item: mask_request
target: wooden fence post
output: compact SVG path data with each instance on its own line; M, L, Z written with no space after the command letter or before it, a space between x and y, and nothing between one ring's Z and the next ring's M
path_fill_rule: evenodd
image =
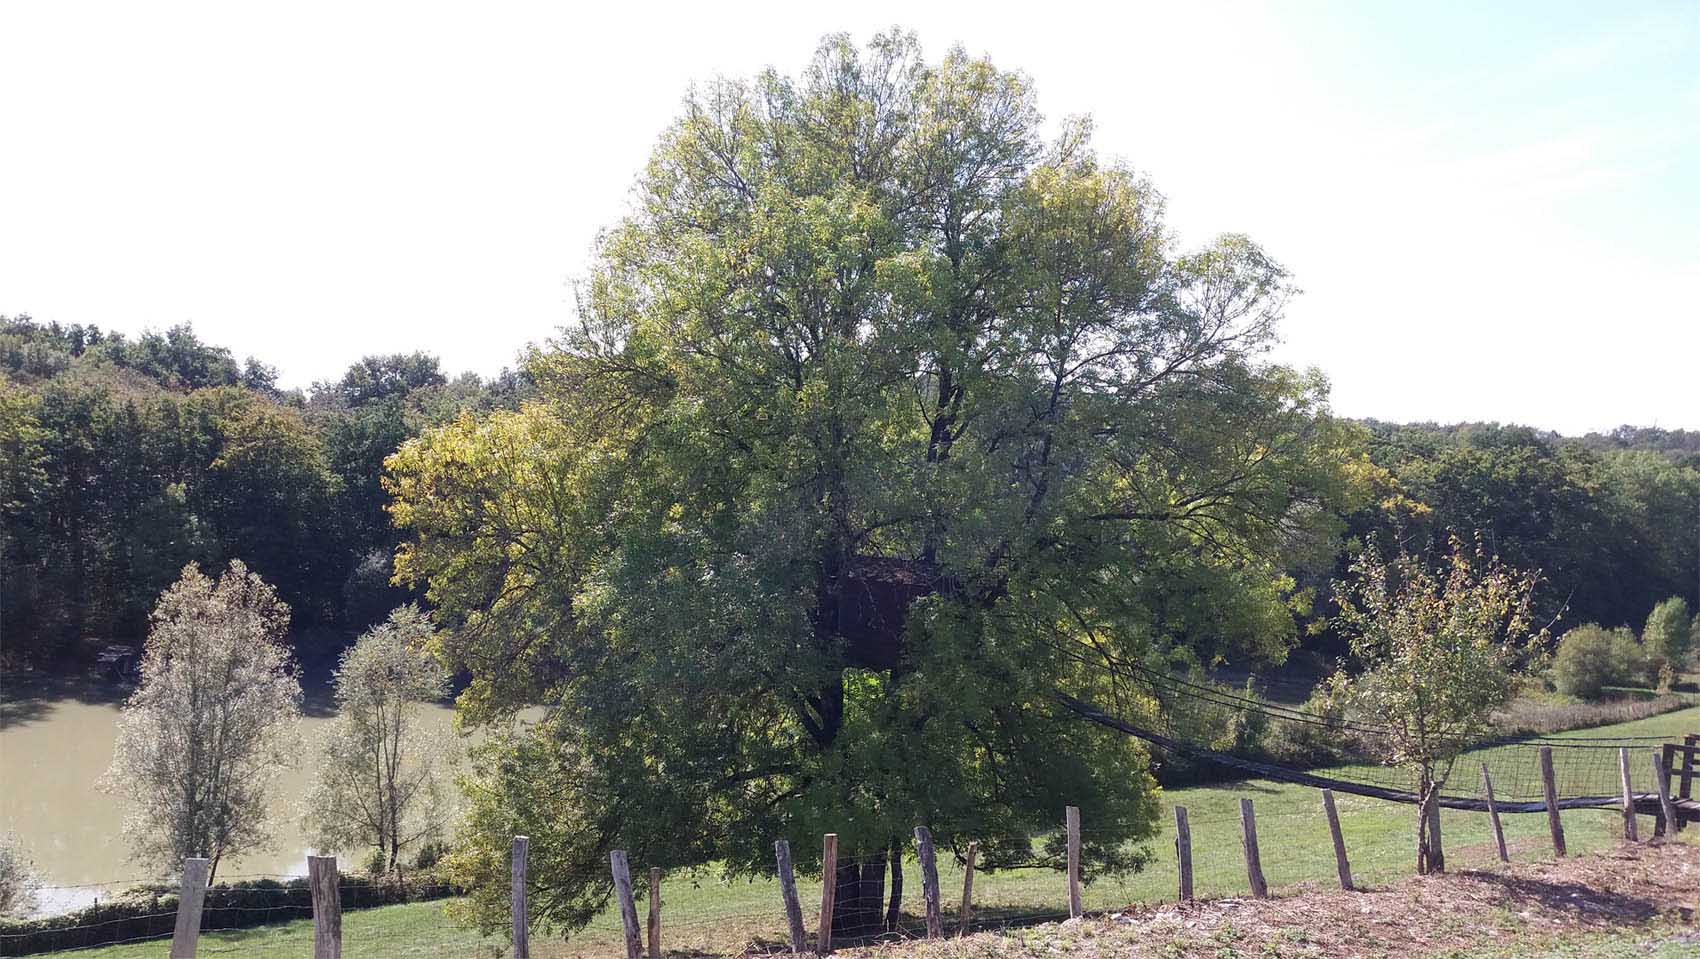
M1669 838L1674 836L1676 819L1672 802L1669 793L1669 775L1668 768L1659 750L1655 749L1651 755L1654 775L1654 789L1657 795L1660 811L1660 820L1661 828L1656 834Z
M940 906L940 893L934 846L930 831L924 826L917 826L914 831L917 843L919 861L921 872L927 939L936 939L942 937L942 922Z
M511 859L511 932L514 959L529 959L529 933L527 876L528 862L528 836L517 835L512 838Z
M209 868L209 860L205 858L186 858L184 862L183 873L173 935L169 954L171 959L195 959Z
M817 939L817 950L822 955L830 954L832 950L832 936L833 914L836 895L837 863L837 835L833 833L823 835L823 880L822 901L820 913L820 927Z
M1542 746L1539 751L1540 770L1545 804L1555 856L1562 857L1566 855L1566 848L1558 801L1551 746Z
M1323 788L1321 792L1323 806L1331 835L1336 862L1338 878L1342 889L1349 891L1353 889L1353 883L1345 845L1332 789Z
M963 888L959 919L959 936L967 936L972 920L972 893L974 873L977 854L977 841L970 841L965 858Z
M1251 890L1255 897L1265 899L1268 895L1268 889L1261 867L1253 802L1248 798L1241 798L1239 802L1241 815L1244 856Z
M795 882L791 856L787 840L781 839L774 842L778 874L792 948L793 954L800 954L806 949L806 936Z
M661 941L661 869L657 867L650 867L649 874L648 950L649 959L661 959L662 952Z
M341 959L340 879L335 857L308 856L310 888L314 915L314 959Z
M1190 901L1193 897L1193 876L1190 831L1187 808L1178 804L1174 809L1176 828L1176 850L1178 865L1178 897L1180 901Z
M1495 840L1497 853L1501 862L1509 862L1509 857L1503 829L1493 790L1492 782L1487 763L1481 763L1483 786L1491 825Z
M626 959L642 959L643 948L642 937L638 922L627 854L622 850L612 850L610 854L610 864L624 930Z
M1067 872L1069 911L1071 918L1078 918L1083 914L1080 890L1080 808L1068 805L1065 809L1065 820L1067 839Z
M1619 748L1619 760L1622 797L1623 829L1625 841L1638 842L1638 825L1631 779L1628 748Z
M1700 734L1689 734L1684 737L1684 743L1685 747L1680 780L1679 798L1684 799L1692 798L1692 785L1695 767L1695 752L1700 749Z
M1684 737L1682 752L1682 759L1677 796L1682 799L1692 798L1692 781L1694 773L1694 756L1697 744L1700 744L1700 735L1690 734ZM1678 817L1675 823L1675 830L1680 831L1686 827L1686 821Z

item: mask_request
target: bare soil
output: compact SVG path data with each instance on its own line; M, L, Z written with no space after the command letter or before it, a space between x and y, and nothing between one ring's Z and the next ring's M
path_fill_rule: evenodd
M899 949L916 959L1065 959L1069 956L1258 957L1287 956L1315 959L1471 955L1537 956L1561 948L1565 955L1596 954L1572 948L1605 935L1628 955L1700 955L1696 916L1700 908L1700 845L1680 842L1621 846L1606 853L1407 879L1357 892L1303 886L1268 900L1230 899L1134 907L1107 915L945 941L890 944L859 951L869 958Z

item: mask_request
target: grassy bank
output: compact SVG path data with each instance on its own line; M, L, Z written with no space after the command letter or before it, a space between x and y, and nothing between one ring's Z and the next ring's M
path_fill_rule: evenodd
M1316 789L1255 780L1164 792L1163 803L1188 807L1194 848L1195 889L1200 897L1241 896L1248 891L1240 845L1238 799L1245 796L1255 800L1264 870L1274 889L1327 888L1334 884L1334 862ZM665 944L669 952L731 954L755 945L779 945L784 931L779 895L772 881L724 881L707 871L670 874L663 884ZM505 942L482 939L445 919L440 902L365 910L344 916L345 941L350 956L501 956ZM1385 883L1410 875L1414 864L1414 812L1411 807L1341 794L1337 797L1354 875L1363 884ZM1030 869L977 874L973 893L976 914L985 925L1055 916L1066 912L1066 887L1060 873ZM1087 886L1083 900L1088 910L1112 910L1134 903L1167 903L1176 897L1172 820L1165 814L1158 836L1149 843L1153 863L1138 875L1102 879ZM266 959L300 956L311 937L310 921L208 936L203 941L203 955L238 954ZM1455 870L1496 865L1487 816L1446 809L1441 820L1449 867ZM542 935L532 949L537 956L622 955L620 923L611 909L568 942ZM1571 854L1612 849L1621 834L1621 816L1610 810L1573 810L1562 815ZM1700 707L1613 726L1569 733L1557 738L1600 738L1616 736L1677 736L1700 729ZM1514 862L1551 859L1545 815L1524 813L1503 818ZM943 908L949 920L958 913L962 877L953 857L945 853L940 864ZM165 955L163 943L108 947L78 954L93 959L135 959ZM803 882L800 889L810 929L817 924L810 905L819 903L819 882ZM1477 756L1460 763L1458 792L1472 793ZM906 870L909 912L919 905L918 872L912 862ZM1601 749L1604 769L1616 777L1615 754ZM1641 784L1649 781L1644 756L1635 772ZM1641 819L1643 835L1651 832L1651 819ZM634 872L646 873L648 864L634 863Z

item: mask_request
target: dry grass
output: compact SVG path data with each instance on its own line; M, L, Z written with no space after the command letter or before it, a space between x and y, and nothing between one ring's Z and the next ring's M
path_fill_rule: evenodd
M1645 698L1615 700L1610 702L1565 704L1541 702L1536 700L1519 700L1495 717L1495 733L1504 736L1524 736L1543 735L1640 720L1675 711L1694 704L1694 697L1680 694L1664 694Z

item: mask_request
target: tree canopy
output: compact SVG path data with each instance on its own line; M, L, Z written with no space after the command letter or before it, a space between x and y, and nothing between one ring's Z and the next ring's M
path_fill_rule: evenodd
M67 667L97 644L141 640L155 599L190 561L217 567L238 556L275 586L292 609L301 652L328 658L336 649L315 649L310 638L338 628L354 635L408 597L388 584L396 532L389 526L380 481L383 460L407 438L464 410L512 404L530 387L525 374L508 374L487 383L469 374L448 380L432 358L413 354L365 358L335 384L320 384L310 396L278 391L273 370L253 358L239 366L227 349L206 344L187 326L131 338L93 327L44 324L23 317L0 317L0 576L7 594L0 606L0 662Z
M1339 621L1361 670L1355 675L1336 673L1330 684L1346 703L1384 729L1378 738L1383 761L1410 770L1419 800L1417 872L1424 874L1444 869L1439 840L1431 842L1428 827L1437 817L1436 797L1458 756L1489 733L1493 712L1511 699L1517 689L1521 667L1542 654L1547 633L1531 621L1531 604L1538 574L1511 569L1477 545L1473 550L1454 540L1445 559L1433 569L1420 557L1402 553L1389 562L1371 547L1353 563L1354 577L1341 595Z
M1163 198L1139 174L1097 156L1084 120L1045 142L1029 82L959 51L927 64L911 37L893 33L862 49L829 37L802 76L719 82L693 94L639 178L635 213L606 233L581 294L580 323L531 363L540 398L517 411L460 419L407 444L390 461L395 520L413 534L397 556L400 575L423 584L448 625L441 653L472 678L461 704L474 721L544 702L550 718L486 754L463 875L495 899L507 838L516 827L532 837L544 921L585 922L607 893L600 865L615 842L649 863L723 862L733 874L771 870L771 840L837 831L849 866L880 858L923 821L943 843L978 837L992 867L1030 858L1024 838L1053 828L1070 802L1101 830L1087 850L1089 869L1134 866L1124 841L1151 835L1155 808L1143 749L1058 714L1051 696L1116 697L1101 657L1279 660L1295 634L1293 611L1305 603L1287 568L1330 564L1362 462L1351 430L1327 416L1321 379L1270 364L1264 355L1293 288L1281 265L1243 236L1183 251L1163 225Z

